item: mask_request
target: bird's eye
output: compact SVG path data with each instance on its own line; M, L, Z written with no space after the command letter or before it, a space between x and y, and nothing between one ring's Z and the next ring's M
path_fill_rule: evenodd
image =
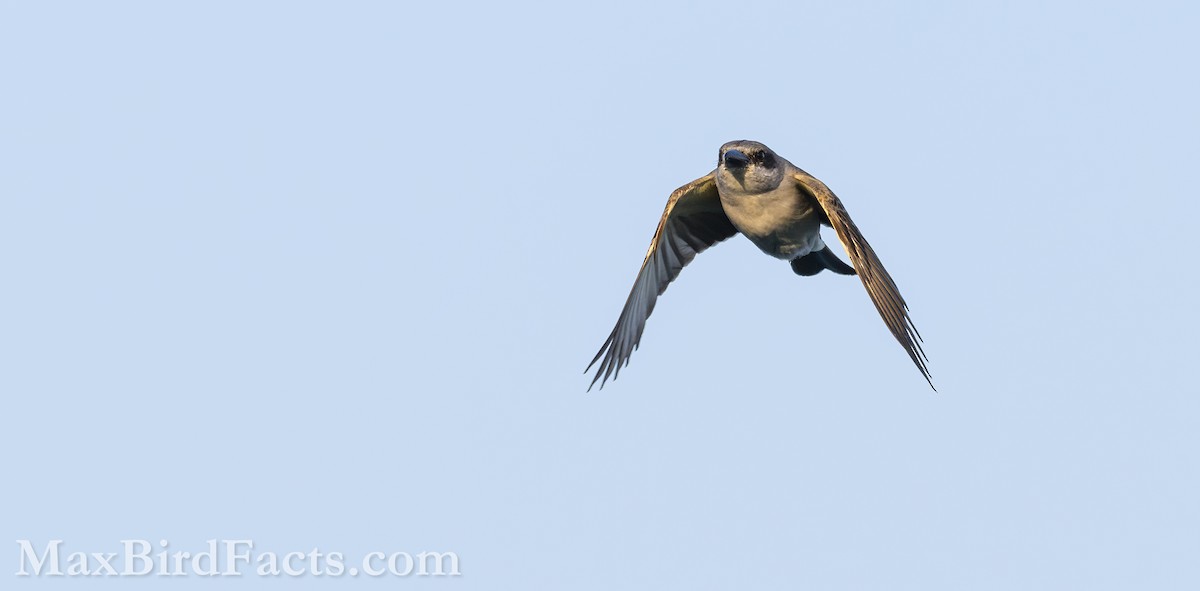
M764 161L764 151L757 151L752 154L751 158L754 162L760 164Z

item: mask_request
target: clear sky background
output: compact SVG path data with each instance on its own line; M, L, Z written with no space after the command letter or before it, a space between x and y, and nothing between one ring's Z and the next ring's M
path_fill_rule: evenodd
M460 579L302 579L304 585L429 589L1200 589L1200 405L1196 385L1197 162L1200 157L1200 19L1190 3L763 3L616 3L6 2L0 12L0 383L6 460L0 586L16 588L160 586L162 580L17 580L17 539L63 539L66 551L118 551L120 539L169 539L173 550L202 550L206 539L253 538L259 551L457 551ZM887 332L857 279L826 274L802 279L739 236L701 255L661 299L631 365L603 391L587 393L583 368L610 332L670 191L712 170L721 143L742 138L761 140L835 190L902 288L931 359L935 395ZM193 589L231 584L193 576L170 584ZM232 583L254 588L298 581L249 577Z

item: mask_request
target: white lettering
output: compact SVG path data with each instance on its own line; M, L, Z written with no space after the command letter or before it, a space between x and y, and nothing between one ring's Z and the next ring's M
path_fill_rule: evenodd
M20 556L19 569L15 575L20 576L42 576L42 566L49 560L49 569L45 574L49 576L63 576L59 566L59 550L62 540L50 540L41 556L36 555L30 540L17 540L20 547ZM25 569L27 561L32 570L32 574Z

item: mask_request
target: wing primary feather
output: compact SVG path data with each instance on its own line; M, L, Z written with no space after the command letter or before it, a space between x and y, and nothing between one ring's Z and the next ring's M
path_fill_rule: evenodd
M586 374L596 365L596 372L589 386L589 391L599 382L601 390L609 379L617 379L621 368L628 366L632 352L639 347L647 319L654 309L657 299L697 254L737 233L725 214L716 191L715 174L711 173L674 191L670 197L633 286L613 330L585 370Z
M879 258L851 218L842 202L821 181L801 170L795 169L793 177L799 187L816 201L845 247L853 265L870 298L893 337L897 340L934 391L927 356L922 347L923 340L908 312L909 308L894 281L883 265Z

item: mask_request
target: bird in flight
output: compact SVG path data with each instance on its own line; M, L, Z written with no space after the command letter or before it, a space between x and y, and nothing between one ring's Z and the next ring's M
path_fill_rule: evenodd
M766 254L788 261L796 274L809 277L827 269L842 275L858 275L885 324L933 388L921 339L898 288L837 197L824 183L802 170L757 141L740 140L726 143L720 149L716 170L672 192L631 291L613 330L584 373L600 362L589 389L599 381L601 389L610 377L614 380L639 344L646 322L658 298L696 254L740 232ZM854 267L840 260L823 241L820 234L820 225L833 226Z

